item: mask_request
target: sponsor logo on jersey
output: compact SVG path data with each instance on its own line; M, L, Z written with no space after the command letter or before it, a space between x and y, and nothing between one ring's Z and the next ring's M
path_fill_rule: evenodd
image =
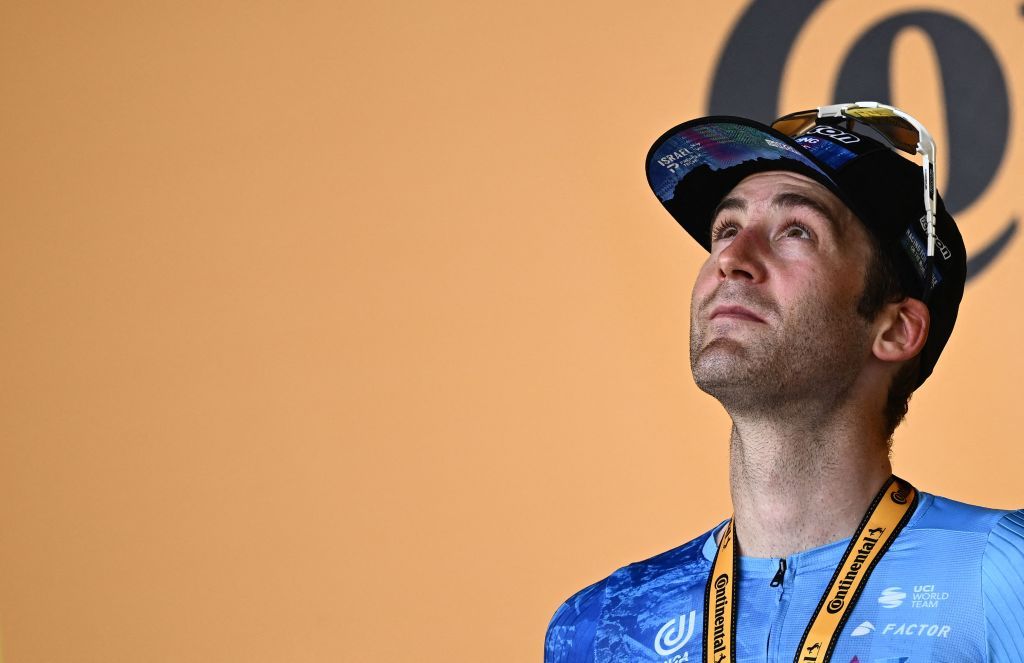
M931 637L948 638L952 627L948 625L933 624L921 623L890 623L885 626L881 632L883 636L900 636Z
M680 654L677 654L669 658L664 659L663 663L687 663L690 661L689 656L689 652L685 651Z
M899 587L894 586L884 589L878 599L878 603L885 608L893 609L900 606L906 598L906 593Z
M662 626L656 635L654 647L658 654L665 656L671 656L684 647L690 640L693 634L696 617L696 611L692 609L688 615L682 614L675 619L671 619ZM688 651L686 654L669 659L670 663L676 663L688 660Z
M851 635L854 637L864 636L874 631L875 629L874 625L870 621L865 621L856 627L855 627Z

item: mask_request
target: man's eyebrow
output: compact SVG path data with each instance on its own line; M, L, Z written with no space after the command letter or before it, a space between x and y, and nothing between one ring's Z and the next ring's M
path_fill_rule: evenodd
M822 202L797 192L785 192L775 195L770 206L777 209L782 208L802 207L811 209L827 220L832 227L833 231L838 235L842 235L842 228L836 217L836 212L828 207Z
M745 211L747 207L746 201L741 198L732 196L724 198L717 206L713 212L711 217L712 221L716 220L720 213L727 210L732 210Z
M708 238L713 240L714 229L714 225L721 212L728 210L736 210L742 212L748 208L745 200L739 197L731 196L723 199L715 208L711 216L711 223L708 232L713 236Z

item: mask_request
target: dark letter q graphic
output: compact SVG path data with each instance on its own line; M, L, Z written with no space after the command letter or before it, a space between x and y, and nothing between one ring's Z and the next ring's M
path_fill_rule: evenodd
M943 167L948 168L949 178L943 198L954 216L979 198L993 179L1004 156L1009 133L1010 111L1006 84L1000 64L986 40L966 23L951 15L935 11L912 11L887 17L868 28L853 44L838 73L831 103L861 99L872 99L891 104L890 58L893 44L900 31L913 26L927 34L937 55L942 83L948 131L947 158L943 159ZM825 0L753 0L738 20L723 49L712 83L709 104L709 113L743 115L768 122L779 114L778 102L785 63L796 38L810 16ZM984 271L1005 249L1017 231L1017 219L1011 218L993 240L967 260L968 281Z

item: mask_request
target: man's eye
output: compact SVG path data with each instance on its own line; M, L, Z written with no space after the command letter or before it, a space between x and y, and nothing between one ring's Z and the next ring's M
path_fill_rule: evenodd
M734 222L728 221L719 224L714 227L712 231L712 241L729 238L735 235L739 229L737 225Z
M811 239L811 234L808 228L802 224L794 222L787 225L783 230L782 236L787 237Z

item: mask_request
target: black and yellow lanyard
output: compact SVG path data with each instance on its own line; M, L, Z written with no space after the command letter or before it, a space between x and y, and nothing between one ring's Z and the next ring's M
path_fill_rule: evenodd
M871 572L910 518L918 499L917 490L907 482L892 475L876 496L851 540L805 632L795 655L794 663L827 663L830 659L838 637ZM738 565L732 518L723 531L705 590L703 663L736 663L737 592L738 584L736 580Z

